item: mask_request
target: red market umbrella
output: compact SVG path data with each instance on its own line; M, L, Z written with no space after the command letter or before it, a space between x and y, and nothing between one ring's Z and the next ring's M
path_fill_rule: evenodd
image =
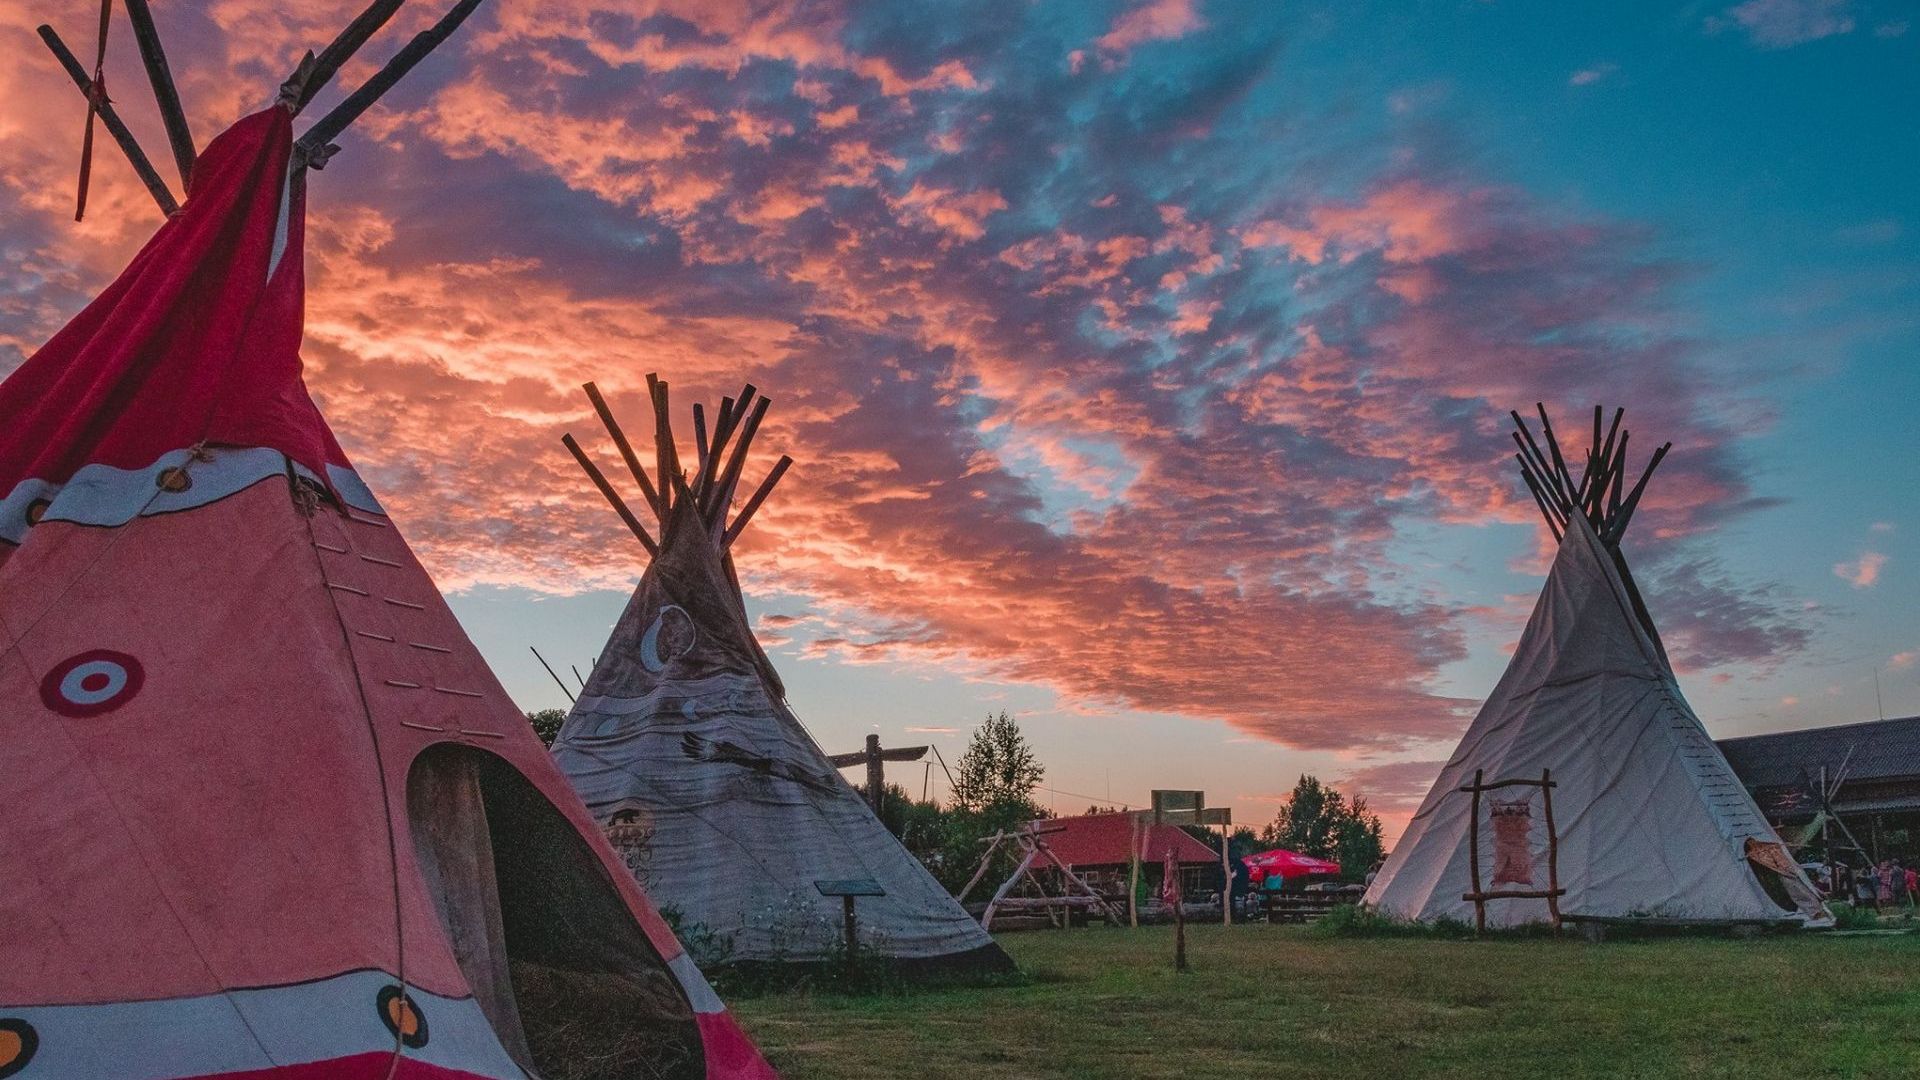
M1338 863L1312 857L1284 849L1274 849L1242 858L1242 862L1248 867L1251 880L1256 883L1275 876L1285 879L1315 875L1337 874L1342 870Z

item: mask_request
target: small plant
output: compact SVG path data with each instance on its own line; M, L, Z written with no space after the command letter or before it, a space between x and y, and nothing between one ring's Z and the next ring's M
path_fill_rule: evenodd
M722 967L731 961L734 951L734 935L715 931L704 923L686 920L679 910L671 906L662 906L657 910L696 965L702 969Z

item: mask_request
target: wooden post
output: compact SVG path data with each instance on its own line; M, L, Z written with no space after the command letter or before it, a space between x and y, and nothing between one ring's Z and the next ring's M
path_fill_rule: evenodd
M1233 878L1230 862L1230 846L1231 826L1222 826L1221 862L1223 873L1222 902L1223 910L1223 925L1232 925L1232 890Z
M1552 797L1553 789L1549 769L1543 769L1541 781L1545 820L1548 837L1549 894L1546 899L1550 914L1552 927L1557 933L1561 928L1562 919L1558 904L1560 892L1557 870L1557 833L1554 822Z
M1171 893L1175 927L1175 971L1183 973L1189 970L1186 952L1184 909L1184 891L1179 877L1180 867L1173 850L1169 849L1165 865L1172 865L1172 879L1163 885L1163 893Z
M1478 823L1483 777L1483 770L1476 770L1473 787L1469 828L1471 883L1474 895L1476 934L1483 934L1485 930L1485 906L1479 860L1479 828Z
M877 734L869 733L866 738L866 770L867 792L872 809L876 817L881 817L884 804L884 776L881 753L880 740Z
M1141 821L1138 815L1130 815L1129 862L1129 880L1127 902L1128 923L1131 928L1138 928L1137 896L1140 874L1140 846L1143 841L1140 837Z

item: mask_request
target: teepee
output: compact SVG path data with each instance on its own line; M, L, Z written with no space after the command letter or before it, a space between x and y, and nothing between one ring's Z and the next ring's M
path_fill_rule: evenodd
M1581 920L1645 920L1702 923L1820 922L1828 917L1817 896L1683 697L1660 639L1618 546L1649 479L1671 444L1656 449L1642 476L1624 494L1628 437L1618 410L1603 440L1601 409L1594 410L1593 446L1576 483L1541 406L1545 449L1515 412L1522 475L1559 546L1546 584L1509 665L1366 894L1366 904L1391 917L1422 921L1452 919L1496 926Z
M189 196L114 283L0 386L0 914L0 1077L517 1079L539 1075L759 1079L773 1075L610 848L329 430L302 381L304 172L314 162L291 129L316 69L311 57L276 105L243 119L181 162ZM398 3L380 3L350 33L368 35ZM319 149L340 126L336 114L317 125Z
M734 962L819 962L841 953L842 900L823 894L817 883L856 880L875 882L885 893L858 900L859 944L901 969L1010 968L1009 958L889 831L825 755L786 704L782 683L752 633L728 550L791 463L786 456L729 520L748 449L770 403L751 386L722 403L709 441L705 410L694 404L696 462L684 476L670 427L668 385L648 376L655 428L657 482L651 480L602 397L590 383L587 392L659 526L657 542L570 434L568 449L653 558L556 739L553 755L596 817L609 826L650 895L725 944Z

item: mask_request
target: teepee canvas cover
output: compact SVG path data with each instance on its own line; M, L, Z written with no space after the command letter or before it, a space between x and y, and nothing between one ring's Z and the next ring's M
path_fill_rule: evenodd
M1011 968L1004 953L882 824L859 793L840 775L785 703L782 683L752 634L727 549L787 466L784 458L729 526L726 516L748 444L768 404L752 387L724 403L709 447L702 409L695 407L698 465L692 478L680 478L667 417L666 384L652 379L660 482L652 485L596 392L588 388L649 504L661 513L662 536L656 545L576 444L568 445L654 556L555 742L554 756L594 814L612 827L650 895L727 943L734 962L812 962L838 955L842 947L841 900L820 895L818 880L870 879L886 891L858 902L860 943L902 968Z
M1686 702L1616 545L1647 478L1621 499L1626 438L1600 440L1598 414L1586 478L1573 484L1547 427L1551 459L1527 436L1521 464L1560 545L1546 584L1504 675L1471 725L1366 895L1366 903L1389 916L1418 921L1475 919L1472 842L1478 838L1481 891L1540 893L1559 887L1558 914L1566 918L1667 919L1695 922L1809 922L1827 918L1816 894ZM1487 899L1486 925L1503 926L1554 921L1546 896ZM1551 776L1551 819L1538 786L1515 786L1483 792L1473 821L1475 774L1486 784ZM1558 839L1555 865L1548 865L1547 820Z
M608 846L329 431L301 379L303 164L294 162L289 108L275 107L241 121L208 145L193 169L191 196L115 282L0 387L0 999L0 1077L518 1078L538 1074L734 1078L773 1076ZM553 1068L584 1053L600 1058L601 1072Z

